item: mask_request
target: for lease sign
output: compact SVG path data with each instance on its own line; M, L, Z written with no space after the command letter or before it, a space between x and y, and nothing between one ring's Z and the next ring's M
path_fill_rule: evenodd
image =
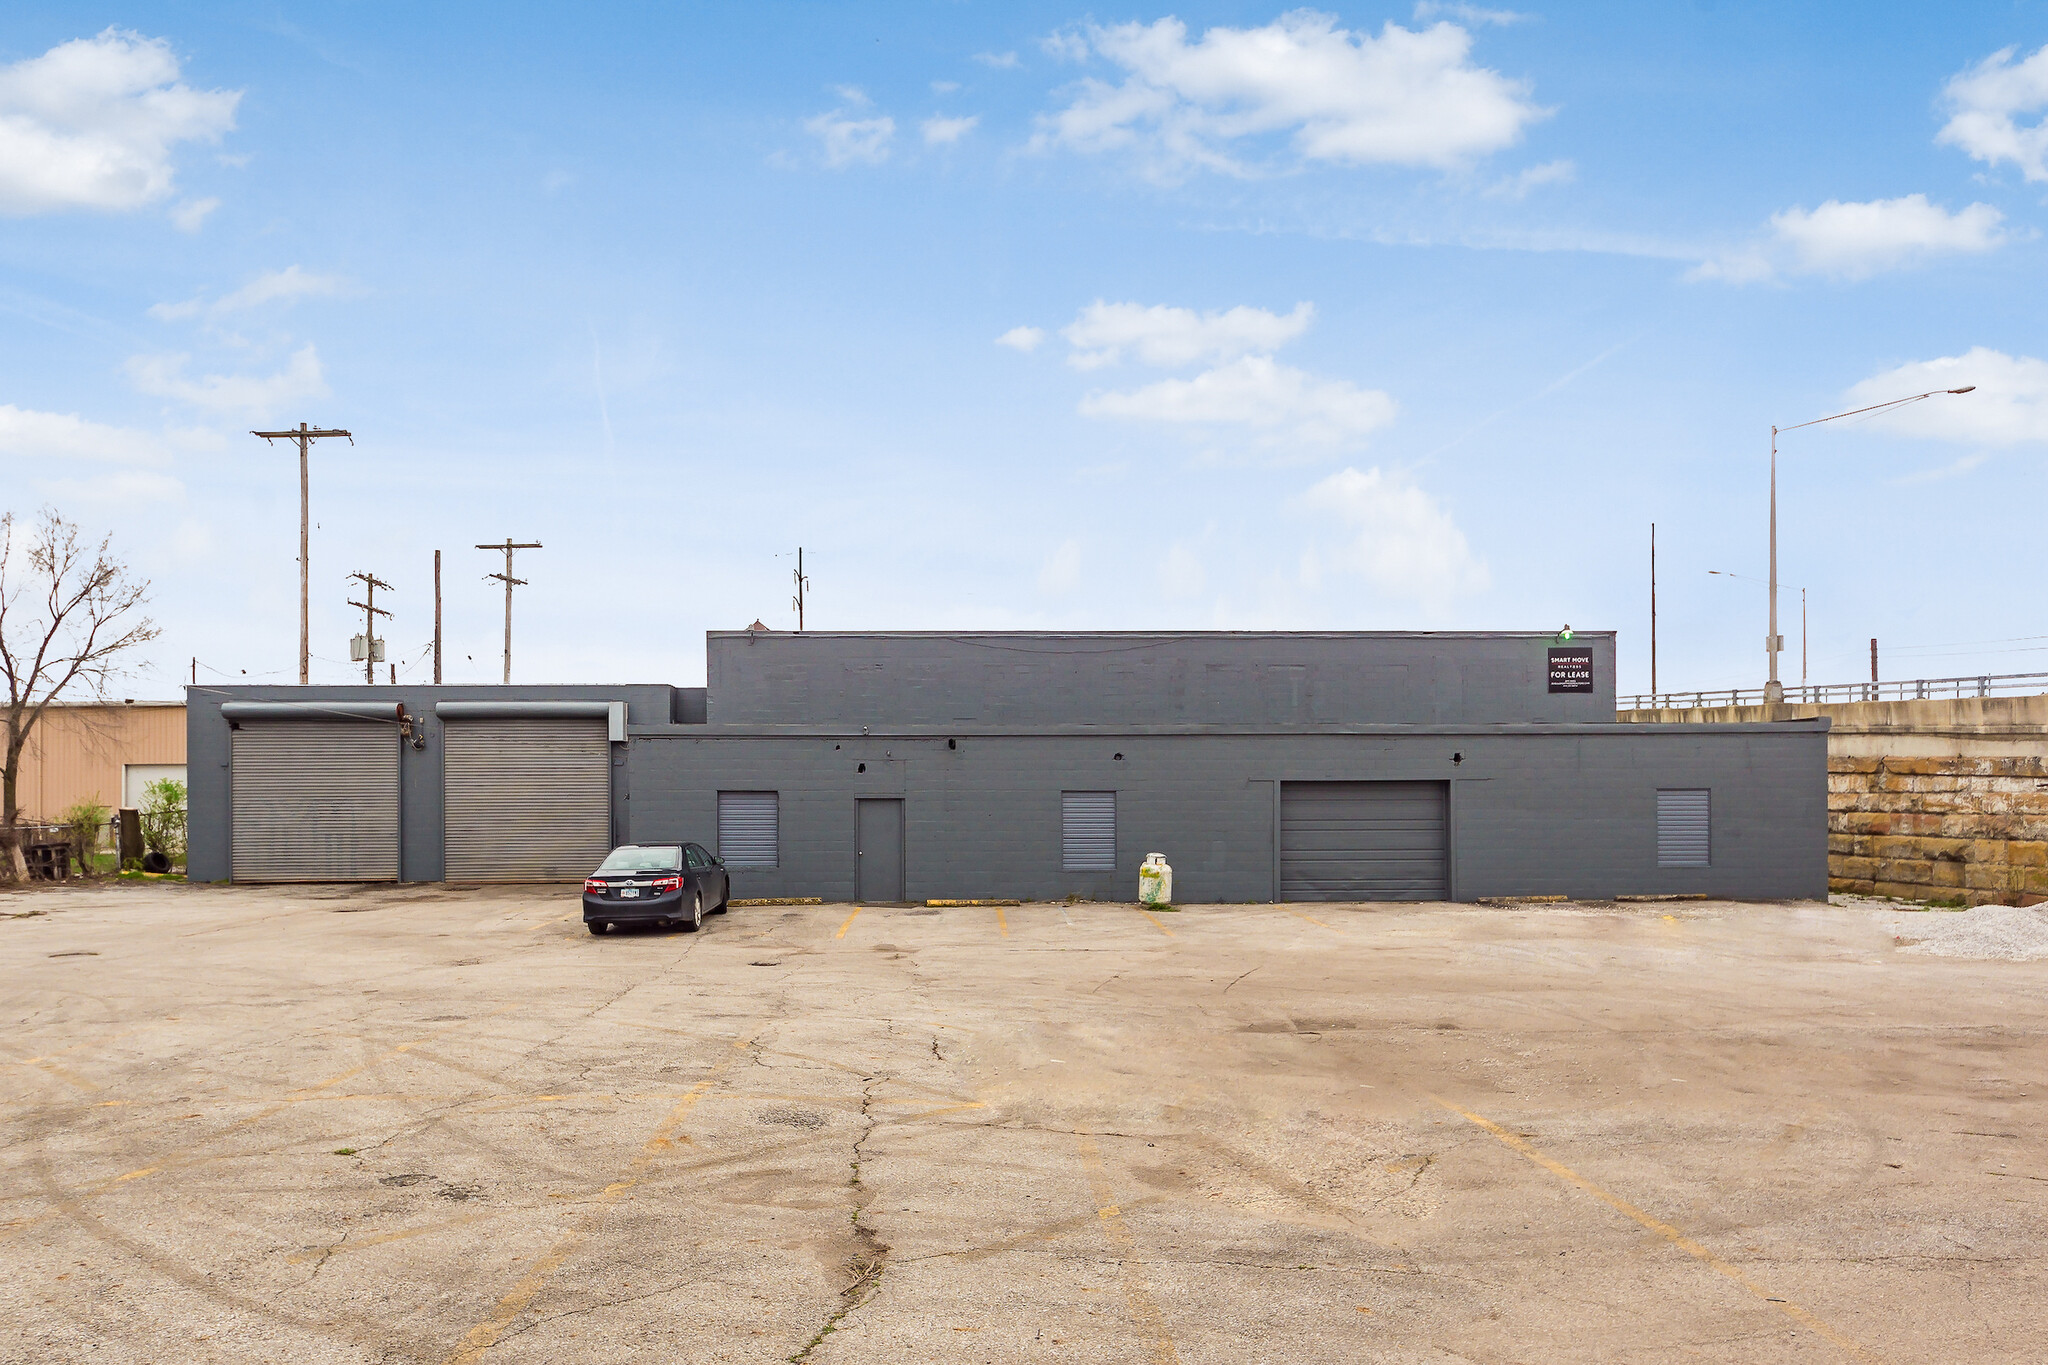
M1569 647L1563 648L1553 647L1548 650L1548 692L1553 693L1590 693L1595 690L1593 675L1593 652L1590 648Z

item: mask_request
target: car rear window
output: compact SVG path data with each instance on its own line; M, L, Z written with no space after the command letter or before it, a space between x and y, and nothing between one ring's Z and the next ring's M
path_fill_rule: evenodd
M681 866L681 851L679 846L644 846L617 848L606 858L598 872L630 872L677 869Z

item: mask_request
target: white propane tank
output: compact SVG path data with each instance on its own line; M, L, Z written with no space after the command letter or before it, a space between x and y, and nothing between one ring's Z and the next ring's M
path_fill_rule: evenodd
M1163 854L1154 852L1146 855L1139 872L1139 900L1141 905L1165 906L1172 904L1172 870L1165 860Z

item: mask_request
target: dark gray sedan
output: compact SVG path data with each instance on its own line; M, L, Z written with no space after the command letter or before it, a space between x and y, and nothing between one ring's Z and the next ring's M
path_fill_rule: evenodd
M623 845L615 849L583 885L583 917L590 934L602 934L612 925L651 924L697 931L707 913L723 913L729 906L729 877L721 860L694 843L656 845Z

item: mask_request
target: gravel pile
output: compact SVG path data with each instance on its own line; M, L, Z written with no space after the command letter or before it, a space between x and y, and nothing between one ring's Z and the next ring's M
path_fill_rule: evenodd
M2041 909L1986 905L1959 912L1932 912L1898 915L1895 934L1906 942L1905 951L1955 958L2015 961L2048 960L2048 914Z

